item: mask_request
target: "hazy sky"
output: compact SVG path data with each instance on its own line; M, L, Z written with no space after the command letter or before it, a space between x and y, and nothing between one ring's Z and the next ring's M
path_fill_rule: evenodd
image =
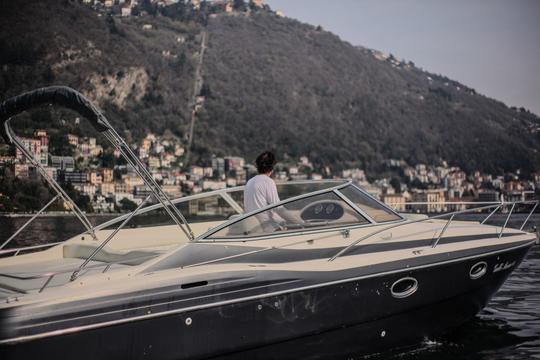
M475 89L482 94L501 100L510 106L522 106L540 115L540 0L266 0L273 10L284 10L285 15L315 25L320 25L355 45L360 45L394 54L395 58L410 60L427 71L445 75Z

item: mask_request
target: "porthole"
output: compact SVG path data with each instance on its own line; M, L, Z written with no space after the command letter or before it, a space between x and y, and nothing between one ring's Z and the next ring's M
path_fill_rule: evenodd
M393 297L398 298L405 298L413 294L417 291L418 287L418 282L415 278L409 277L404 278L400 279L393 283L391 287L391 293Z
M482 261L475 264L471 267L469 274L471 279L475 280L480 278L484 275L486 274L488 266L486 262Z

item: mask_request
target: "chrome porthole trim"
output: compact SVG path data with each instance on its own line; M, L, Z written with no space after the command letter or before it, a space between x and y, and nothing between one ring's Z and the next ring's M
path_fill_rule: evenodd
M415 278L411 277L404 277L394 282L390 288L392 296L399 299L408 297L415 293L418 289L418 282ZM398 288L403 286L405 286L401 289Z
M488 266L486 262L485 261L481 261L476 263L471 267L469 274L470 278L474 280L478 279L485 275L487 272Z

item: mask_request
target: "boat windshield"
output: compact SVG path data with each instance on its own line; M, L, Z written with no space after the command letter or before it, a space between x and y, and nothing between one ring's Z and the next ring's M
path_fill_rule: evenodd
M234 215L237 216L243 214L244 187L242 186L189 196L173 200L174 205L179 209L186 219L189 224L207 231L209 226L214 226L229 219ZM282 200L317 191L332 188L345 182L341 180L329 180L327 181L315 181L289 182L277 183L277 188L280 199ZM137 228L170 225L174 225L174 223L161 205L147 207L143 209L132 218L126 228ZM101 228L114 230L125 217L120 217L105 224ZM208 224L204 226L193 225L200 223ZM195 234L201 234L198 230Z
M366 194L353 185L350 185L345 188L339 190L341 193L354 203L359 208L367 214L370 218L379 223L384 222L400 220L402 218L380 202Z
M343 180L324 180L322 181L309 181L287 182L277 182L276 184L278 195L281 201L298 196L326 189L329 189L347 182ZM244 193L244 187L241 187L228 192L232 199L243 209Z
M363 224L370 223L367 219L333 191L298 199L258 212L232 223L209 236L210 239L221 238L257 237L276 233L280 233L325 227L330 227Z

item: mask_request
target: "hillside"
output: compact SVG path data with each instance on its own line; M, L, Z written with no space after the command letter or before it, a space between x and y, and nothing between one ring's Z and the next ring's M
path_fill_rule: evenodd
M206 161L212 153L242 155L251 161L261 149L268 148L294 156L307 155L319 165L325 164L336 168L357 164L376 174L384 158L402 158L411 163L436 163L443 159L468 171L475 169L495 173L521 168L525 173L540 169L540 119L525 110L513 109L445 77L427 73L411 64L383 58L372 50L354 46L319 28L263 11L249 16L219 16L207 19L208 46L203 65L205 103L195 123L193 148L196 161ZM98 102L113 123L135 139L150 131L162 132L168 130L185 139L189 126L189 98L191 94L203 26L200 22L174 20L160 15L128 18L100 16L86 7L67 1L44 5L38 1L2 2L0 42L0 99L46 84L65 84L80 89Z
M200 26L194 22L185 23L162 17L127 18L109 17L96 13L87 7L71 1L60 1L48 2L26 0L18 2L1 1L0 20L2 27L0 33L0 98L3 99L37 87L54 84L68 85L81 91L102 108L112 123L121 130L128 130L135 139L150 131L162 132L168 129L178 134L189 119L188 101L192 93L192 84L200 31ZM82 129L70 129L83 135L89 128L82 122ZM50 119L49 115L41 113L36 118ZM144 29L144 25L151 25L151 29Z

